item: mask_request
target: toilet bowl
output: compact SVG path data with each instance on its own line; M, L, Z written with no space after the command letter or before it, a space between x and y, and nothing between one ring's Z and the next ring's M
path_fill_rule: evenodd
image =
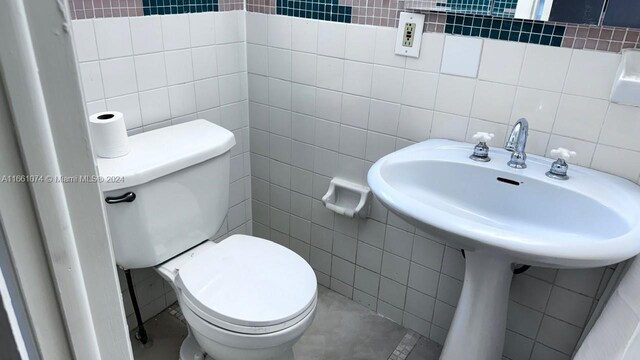
M181 357L191 360L201 352L216 360L242 360L293 359L292 347L310 325L315 315L317 299L317 284L314 272L304 259L287 248L264 239L243 235L233 235L218 244L208 241L154 268L173 286L189 328L189 335L192 339L184 343ZM197 347L190 343L195 340Z
M233 235L217 243L210 240L224 223L229 203L230 152L236 141L231 132L204 119L189 122L136 135L129 138L130 154L119 158L97 160L101 177L118 177L123 182L102 184L116 263L124 269L154 267L173 287L189 327L189 334L180 351L182 360L288 360L293 358L292 347L310 325L315 315L317 296L317 279L309 264L296 253L271 241L246 235Z

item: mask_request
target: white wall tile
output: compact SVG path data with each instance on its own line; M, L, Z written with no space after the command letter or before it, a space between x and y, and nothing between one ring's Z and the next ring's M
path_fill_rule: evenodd
M573 137L588 141L596 141L600 132L607 110L609 104L607 101L569 95L562 95L553 130L555 134Z
M370 130L394 136L397 134L397 131L400 113L400 104L376 100L371 100L369 113L370 113L368 128Z
M595 169L626 178L632 181L637 182L640 175L640 152L632 151L599 144L596 148L592 162L591 167Z
M129 24L129 20L126 16L119 18L102 18L94 20L95 33L100 59L106 59L131 55L133 54L131 39L131 34Z
M509 124L510 120L516 92L516 87L514 86L482 81L477 81L471 112L471 116L477 118L505 124Z
M242 33L244 30L239 26L244 24L239 19L240 13L236 11L222 11L220 12L215 12L215 22L216 44L224 44L242 41L243 37Z
M245 67L242 62L246 61L244 58L244 45L241 43L220 45L216 47L216 55L218 67L218 74L223 75L230 74L242 71Z
M553 318L549 316L545 316L543 319L538 336L537 340L541 343L569 355L573 350L580 336L581 332L580 328L559 320Z
M386 66L374 65L373 70L371 94L371 97L382 100L399 103L402 97L403 84L404 70L402 69Z
M247 45L247 68L248 72L267 76L269 71L268 62L268 58L269 48L265 46L257 45L249 43Z
M294 17L291 21L292 30L291 35L291 47L293 50L311 53L317 53L318 45L318 26L319 22L315 20L298 18Z
M104 100L97 100L99 101L95 101L86 103L87 113L89 115L105 111L107 110L106 105L106 101Z
M333 255L332 264L331 276L349 285L353 285L354 274L355 270L355 265L339 257Z
M108 99L106 101L107 110L122 112L124 117L127 130L128 129L132 129L142 127L142 121L138 96L138 94L132 94Z
M292 61L292 81L309 85L316 85L317 60L317 56L315 54L311 54L294 51L292 54L291 63Z
M531 356L531 360L569 360L570 356L557 351L545 346L540 343L536 343Z
M328 120L336 122L340 121L342 93L318 88L316 92L316 108L315 113L317 117Z
M358 289L362 290L366 293L377 297L379 288L380 275L376 273L356 265L354 286Z
M84 20L72 21L72 28L75 48L78 60L81 62L98 60L98 51L94 27L92 19L88 19Z
M636 135L640 133L640 108L637 107L627 106L611 103L609 106L600 137L599 142L603 144L620 147L636 151L640 151L640 143Z
M399 137L418 142L426 140L428 137L430 132L433 116L433 112L428 110L406 106L402 106L400 113L397 135Z
M269 131L276 134L288 137L291 137L292 131L292 112L272 107L269 110Z
M569 94L593 97L608 100L611 90L621 58L621 54L586 50L574 50L569 67L566 80L564 87L564 92Z
M552 285L548 283L532 277L524 275L514 277L511 286L510 295L510 299L535 310L542 312L545 308L551 291Z
M292 74L292 55L290 50L287 50L275 48L269 48L268 54L269 72L270 77L278 78L284 80L291 80Z
M534 340L528 338L516 333L507 330L505 337L505 342L503 352L503 356L509 359L514 360L528 360L532 349L534 345Z
M200 46L213 45L216 43L215 34L215 13L211 12L203 12L201 13L195 13L189 14L190 35L191 39L191 46L196 47Z
M102 75L99 62L91 62L89 63L83 63L79 65L83 89L84 99L86 101L93 101L103 99L104 95Z
M268 42L269 46L277 47L287 49L291 49L292 41L292 17L284 16L268 16Z
M421 293L409 287L407 290L405 310L418 317L427 321L431 321L433 316L433 312L435 305L435 300L434 298Z
M249 91L248 95L250 100L264 104L268 104L269 100L269 86L267 77L250 74L248 74Z
M445 38L445 34L435 33L423 33L421 44L420 58L407 58L406 63L406 69L433 72L439 72L440 70Z
M515 85L518 81L526 49L526 44L514 42L498 40L486 39L484 43L478 78L485 80Z
M345 59L372 63L374 59L376 28L371 26L365 26L353 24L348 24L346 28Z
M434 108L438 84L438 75L434 73L430 73L406 70L404 76L402 95L402 103L408 105L428 109L432 109Z
M270 78L269 79L269 105L279 107L285 109L291 109L291 83L286 81Z
M293 83L292 86L292 109L293 111L309 115L315 115L316 105L316 88L311 86L304 85Z
M158 89L139 93L139 98L143 125L149 125L163 121L171 118L171 112L169 102L168 88L160 88Z
M252 12L246 12L246 32L247 42L254 44L267 45L267 40L268 28L267 23L269 16L265 14Z
M211 78L194 82L196 107L197 111L200 111L212 108L220 105L219 97L218 78Z
M571 58L572 50L564 48L558 48L547 46L528 44L526 50L518 85L544 90L554 91L558 92L562 90Z
M346 61L344 65L343 88L344 92L347 93L364 96L370 96L371 92L372 77L373 71L373 65L359 62Z
M478 71L482 49L483 40L479 38L456 36L446 36L444 46L441 69L441 73L476 78Z
M165 57L167 80L168 85L174 85L194 81L193 73L193 69L191 53L190 49L185 50L169 51L165 53Z
M131 31L131 37L133 48L133 52L136 54L144 54L162 51L164 48L162 35L161 16L140 16L138 17L130 17L129 19Z
M547 91L519 87L517 90L510 119L511 125L520 118L526 118L529 122L530 128L541 131L550 132L553 126L559 103L561 94Z
M329 121L325 121L320 119L316 119L315 124L314 145L325 148L329 150L337 151L339 147L340 131L340 127L337 123Z
M366 149L366 138L367 134L365 130L353 127L342 125L340 128L340 140L339 149L340 153L341 153L360 158L364 158Z
M509 301L507 320L507 328L515 332L531 338L535 338L537 334L542 318L543 314L539 312L513 301Z
M342 91L342 86L344 74L344 61L339 59L322 56L318 56L317 61L317 86L320 87L338 91Z
M380 280L380 287L378 295L379 299L399 309L405 308L404 307L406 291L406 287L399 283L389 279L383 276Z
M243 100L247 97L246 96L243 91L243 87L242 82L244 78L243 74L239 73L225 76L219 76L220 101L221 105L224 105Z
M213 46L206 46L192 49L193 75L195 80L198 80L218 75L217 65L216 48Z
M560 269L555 279L555 284L570 290L589 296L595 296L604 272L605 268L593 268L589 269Z
M575 326L584 327L592 305L593 299L584 295L579 294L556 286L552 290L545 313L556 318L564 321Z
M376 33L374 58L374 62L377 64L398 67L405 67L406 57L395 55L395 45L397 30L398 29L385 27L376 27Z
M138 86L139 91L149 90L167 85L167 75L165 64L165 59L163 53L158 53L154 54L142 55L134 57L136 74Z
M411 263L409 276L408 281L409 287L414 289L424 294L425 294L435 298L437 290L437 286L439 279L439 273L433 270L422 266L416 263Z
M346 26L344 23L324 21L318 22L318 54L333 57L344 58L345 52Z
M464 141L468 124L468 118L456 115L439 112L434 112L433 120L432 124L430 137L438 139L448 139L460 141Z
M410 261L406 259L388 252L384 252L381 271L381 275L401 284L406 285L408 281L408 277L410 264ZM404 308L404 302L397 307Z
M171 116L173 117L185 115L196 112L196 102L194 84L190 83L174 86L168 88L169 94L169 99L171 110Z
M435 106L435 110L463 116L468 116L471 110L472 102L476 84L476 80L466 78L447 75L441 75L439 80Z
M374 162L395 150L395 138L391 136L380 134L373 132L369 131L367 135L367 144L365 156L366 160Z
M189 22L189 14L179 14L181 15L165 16L161 16L162 32L164 50L171 50L184 49L190 47Z
M137 91L136 75L133 57L126 57L128 58L123 58L101 61L100 65L104 87L105 97L113 97L132 93Z

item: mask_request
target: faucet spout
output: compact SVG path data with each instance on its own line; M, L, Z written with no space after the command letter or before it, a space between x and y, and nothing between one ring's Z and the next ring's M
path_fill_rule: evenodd
M505 149L512 152L511 158L507 165L514 168L521 169L526 168L526 155L525 151L528 134L528 122L525 118L521 118L515 123L505 146Z

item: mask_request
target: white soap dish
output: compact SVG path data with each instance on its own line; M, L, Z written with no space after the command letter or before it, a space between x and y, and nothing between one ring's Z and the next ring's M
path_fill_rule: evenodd
M640 51L628 49L630 50L624 50L622 54L622 59L617 72L615 80L613 84L610 100L615 103L625 105L640 106Z
M366 218L369 214L371 191L369 187L361 185L338 178L332 178L328 191L323 197L322 201L325 207L341 215L351 218Z

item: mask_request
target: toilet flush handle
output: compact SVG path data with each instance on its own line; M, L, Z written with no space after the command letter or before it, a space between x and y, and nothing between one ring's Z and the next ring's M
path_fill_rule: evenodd
M133 202L136 198L136 194L132 192L128 192L120 196L112 197L106 197L105 200L107 204L115 204L125 202Z

